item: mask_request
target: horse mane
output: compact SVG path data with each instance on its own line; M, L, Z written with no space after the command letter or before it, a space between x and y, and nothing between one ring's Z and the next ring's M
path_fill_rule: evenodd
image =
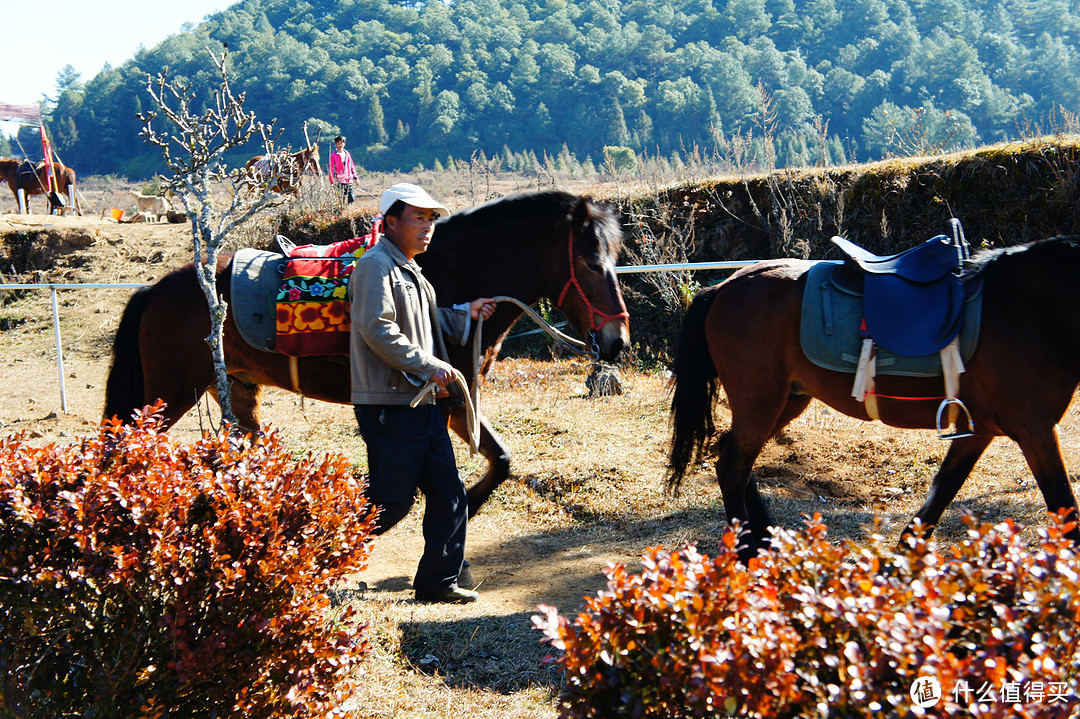
M1014 263L1033 261L1044 263L1049 267L1073 264L1080 260L1080 236L1072 235L1059 235L1053 237L1008 247L984 249L974 254L966 265L964 273L964 278L998 271L998 267L1004 267L1006 272Z
M506 232L506 225L533 228L540 221L549 221L553 218L569 221L579 201L587 202L589 218L594 224L594 233L601 246L601 251L617 258L622 248L622 235L617 216L610 207L595 202L591 199L562 191L554 190L523 193L495 199L474 207L459 211L440 221L435 237L439 239L440 233L452 233L468 241L475 238L478 231L496 227L505 241L513 241L524 234L533 237L535 233Z

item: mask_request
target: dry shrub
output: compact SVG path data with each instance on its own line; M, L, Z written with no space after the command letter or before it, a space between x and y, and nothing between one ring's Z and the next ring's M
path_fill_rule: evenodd
M105 422L96 436L66 445L28 446L24 434L0 440L0 714L20 717L105 716L266 717L327 715L350 693L357 663L369 649L361 625L347 612L331 617L327 591L345 575L366 567L372 518L362 490L344 457L292 459L275 433L251 440L208 434L194 444L183 444L164 435L159 417L146 414L131 427Z
M568 717L691 717L732 715L754 717L854 717L911 716L1046 717L1071 716L1080 695L1080 633L1075 631L1080 604L1080 566L1073 543L1064 536L1070 525L1060 520L1041 532L1041 546L1029 552L1013 522L981 526L969 518L968 539L949 548L914 539L894 552L878 534L866 547L841 547L829 542L819 515L800 533L774 529L774 548L743 565L738 562L738 530L727 530L714 559L699 553L692 545L675 552L648 549L639 575L617 565L608 571L608 589L589 599L573 623L548 606L533 621L564 654L559 658L568 682L562 713ZM927 710L915 705L916 690L931 678L939 683L938 702Z

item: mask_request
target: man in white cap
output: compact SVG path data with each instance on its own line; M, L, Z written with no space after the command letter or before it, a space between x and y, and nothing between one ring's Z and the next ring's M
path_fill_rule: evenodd
M414 259L428 248L440 213L451 214L417 185L401 182L384 191L378 208L383 218L383 236L357 262L350 280L351 314L351 400L368 455L368 499L381 510L375 534L382 534L410 512L417 489L425 495L426 505L423 526L425 546L413 583L416 599L427 602L465 603L477 600L477 593L456 585L463 564L468 510L465 488L459 476L445 418L432 393L427 393L415 408L409 405L427 382L435 381L440 399L453 390L461 373L447 362L443 333L461 345L467 340L472 320L489 317L495 308L494 300L483 298L449 308L438 308L434 291Z

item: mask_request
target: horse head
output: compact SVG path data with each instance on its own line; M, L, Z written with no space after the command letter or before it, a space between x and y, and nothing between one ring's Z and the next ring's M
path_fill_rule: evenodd
M555 304L583 336L587 337L592 352L600 359L613 361L629 343L628 313L620 291L615 266L622 247L622 236L618 221L610 209L594 204L588 197L576 198L568 219L567 260L569 266L567 279L556 296Z

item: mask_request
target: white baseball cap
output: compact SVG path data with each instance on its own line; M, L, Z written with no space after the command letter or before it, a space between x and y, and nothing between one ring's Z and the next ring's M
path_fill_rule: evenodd
M447 215L452 214L445 206L435 200L423 189L417 185L408 183L399 183L392 186L382 194L379 205L379 213L385 215L386 211L398 200L414 207L439 210Z

